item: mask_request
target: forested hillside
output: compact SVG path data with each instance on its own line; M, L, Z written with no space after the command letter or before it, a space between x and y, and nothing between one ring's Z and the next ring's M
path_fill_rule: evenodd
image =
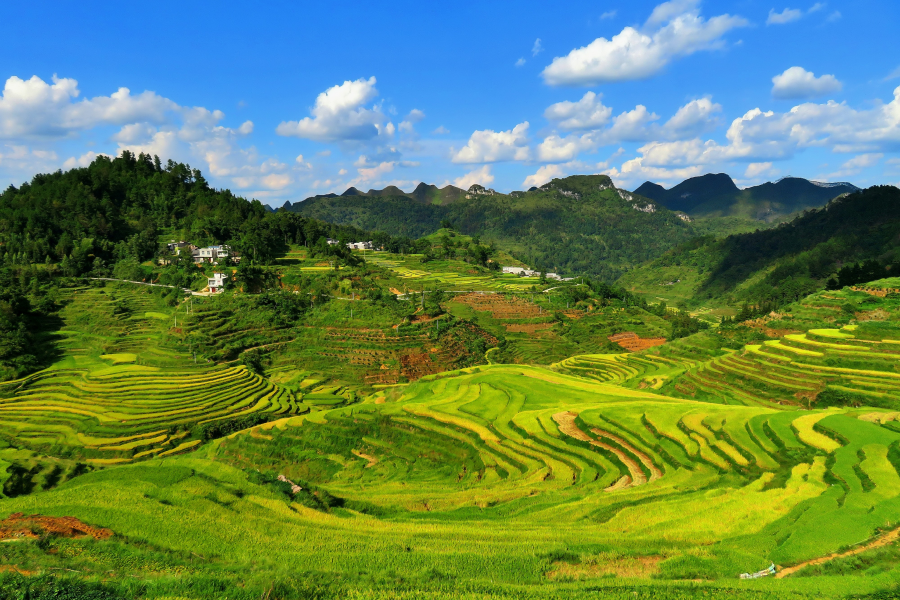
M290 243L311 244L327 236L349 240L369 235L354 228L319 222L295 214L270 212L261 203L235 196L230 191L212 189L197 169L169 160L164 166L158 157L124 151L120 157L113 159L100 155L87 167L49 174L40 174L18 188L11 186L0 195L0 259L16 263L58 263L66 274L106 273L119 261L143 262L155 256L160 248L160 237L166 235L200 245L228 243L252 262L267 264Z
M691 295L696 302L713 299L729 302L769 303L778 304L796 300L826 286L832 278L831 286L839 285L838 273L843 268L843 285L850 284L854 269L845 267L868 261L871 279L882 278L900 257L897 244L900 233L900 190L892 186L877 186L835 199L823 208L810 211L792 221L770 229L718 239L710 236L692 239L652 262L624 276L619 282L629 289L650 293L665 293L666 287L678 284L677 278L692 285ZM868 280L861 265L856 282Z
M450 222L462 233L490 240L535 268L569 274L592 274L611 281L631 267L658 255L694 235L691 225L671 211L642 197L615 189L610 179L602 174L556 179L534 191L505 194L471 193L448 204L440 204L418 201L407 196L318 196L290 206L290 211L321 220L411 237L419 237L440 228L442 222Z

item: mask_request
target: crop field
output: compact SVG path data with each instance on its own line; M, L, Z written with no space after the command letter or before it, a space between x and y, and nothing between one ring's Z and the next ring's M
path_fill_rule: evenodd
M595 382L534 367L491 365L426 377L412 385L385 390L355 405L283 418L216 441L190 456L161 458L84 475L45 493L0 501L3 511L60 516L75 514L83 521L115 532L107 544L59 541L57 548L79 547L77 569L113 569L120 575L149 578L151 589L178 589L214 570L221 579L251 585L265 577L289 577L291 573L343 574L342 593L356 598L394 595L398 577L430 598L458 597L460 584L497 598L570 597L693 596L825 598L873 591L889 584L893 573L821 579L796 577L743 582L736 575L775 564L785 568L845 548L896 527L900 518L900 482L897 451L900 433L852 410L795 411L696 402ZM131 539L193 557L177 579L158 576L179 568L177 558L128 546ZM126 546L127 562L108 554L115 544ZM280 492L275 475L291 483Z
M417 290L424 287L433 289L438 288L450 291L460 290L465 291L520 291L531 290L532 286L547 287L541 284L538 277L521 277L509 274L492 274L461 261L453 260L438 260L423 264L421 261L422 255L400 255L381 252L376 252L365 257L366 261L385 268L395 275L399 284L411 290Z
M217 365L197 359L170 334L176 315L153 295L129 286L104 288L78 288L66 290L68 304L61 314L63 324L58 333L60 354L54 366L24 378L0 383L0 436L20 447L57 454L59 449L95 465L117 464L152 456L172 454L195 447L200 441L189 437L188 430L193 426L260 413L276 415L301 413L309 410L298 395L251 372L243 365Z
M584 303L569 308L549 294L526 290L452 294L437 317L409 308L400 322L390 303L336 300L307 307L301 319L272 320L246 296L227 295L171 306L157 293L120 284L66 288L56 328L42 333L58 351L50 367L0 386L0 467L5 468L0 516L14 514L1 537L27 540L0 551L0 584L7 564L25 573L70 572L99 584L134 580L146 598L292 597L409 598L629 598L633 597L840 598L886 590L898 580L898 562L886 551L900 530L900 374L900 299L868 290L825 291L751 323L731 342L726 328L667 342L668 322L640 308ZM876 566L823 576L829 564L846 565L851 559ZM772 565L780 576L745 582L737 577ZM104 534L78 538L80 530Z

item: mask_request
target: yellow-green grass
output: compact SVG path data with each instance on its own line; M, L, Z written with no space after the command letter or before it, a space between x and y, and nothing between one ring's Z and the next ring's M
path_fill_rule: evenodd
M652 550L654 570L663 578L716 579L724 596L738 573L815 558L870 537L885 522L900 518L900 479L889 455L900 433L837 411L781 411L768 407L709 404L601 383L534 367L500 365L454 372L376 393L363 403L281 420L218 440L188 456L158 458L79 477L47 493L0 501L0 510L75 516L161 548L190 552L258 574L284 564L294 571L339 574L355 573L359 564L415 582L419 573L435 568L458 584L518 586L518 596L541 593L579 597L581 583L558 589L544 574L558 566L545 556L566 550L576 566L611 548L637 558ZM247 480L259 470L322 488L345 500L345 508L317 511ZM746 583L759 593L802 590L809 580ZM665 580L633 580L615 579L618 591L650 591ZM813 421L842 445L827 454L814 434ZM584 571L596 596L607 584L600 571ZM183 440L163 452L184 452L196 441ZM867 588L869 580L853 580L853 594ZM645 481L620 482L641 470ZM825 598L830 592L821 585L814 589ZM698 594L711 584L693 583Z

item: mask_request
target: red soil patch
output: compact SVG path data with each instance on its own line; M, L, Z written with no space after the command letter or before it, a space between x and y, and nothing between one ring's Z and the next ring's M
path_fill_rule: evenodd
M609 340L630 351L634 352L661 345L666 343L666 338L641 338L636 333L630 332L624 332L607 337Z
M506 330L511 333L524 333L533 334L537 332L549 329L553 327L553 323L531 323L527 324L505 324Z
M14 513L0 522L0 539L38 538L46 534L62 537L92 537L99 540L107 539L113 535L113 531L109 529L90 526L73 517L54 517L38 515L27 516L22 513Z
M525 319L543 316L541 308L530 302L514 297L509 297L499 294L484 294L472 293L455 297L455 301L471 306L474 310L490 312L493 317L499 319Z

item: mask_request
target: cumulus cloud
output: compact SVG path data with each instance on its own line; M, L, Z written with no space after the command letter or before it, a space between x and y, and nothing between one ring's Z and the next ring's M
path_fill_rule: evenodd
M565 101L553 104L545 110L544 115L547 120L553 122L560 130L573 131L598 128L608 123L612 113L612 108L602 105L601 96L592 92L587 92L578 102Z
M856 153L860 155L849 160L830 177L846 176L876 163L885 153L900 150L900 86L891 102L866 110L857 110L844 103L830 101L823 104L809 103L800 104L783 113L754 109L733 120L726 133L727 143L721 144L714 140L695 139L675 141L652 141L639 148L640 156L624 163L619 173L622 177L656 176L662 180L697 174L716 166L734 162L765 163L786 159L807 148L825 148L840 153Z
M490 165L485 165L477 169L475 169L452 181L452 185L463 189L467 189L474 184L479 184L483 186L489 186L494 180ZM446 182L446 184L451 182Z
M860 173L864 169L874 166L884 157L884 153L866 153L855 156L844 162L838 170L824 176L825 179L834 179L852 176Z
M303 138L324 142L353 141L371 140L381 134L392 135L394 128L392 123L383 124L386 119L378 106L365 107L378 95L376 87L376 78L349 80L334 86L319 94L311 111L311 117L306 117L298 121L286 121L279 124L276 129L277 135Z
M527 188L534 187L539 187L555 178L564 177L568 172L559 164L551 164L542 166L533 174L526 177L522 184Z
M744 177L748 179L753 179L771 172L772 168L772 162L762 162L758 163L750 163L747 167L745 171Z
M103 125L121 125L132 122L145 121L160 124L167 121L167 112L182 110L176 103L153 92L146 91L137 95L132 95L129 89L122 87L109 96L100 96L89 99L76 100L80 95L77 80L68 78L60 78L54 75L50 85L35 75L26 81L15 76L7 78L0 100L0 138L60 138Z
M534 43L532 49L532 56L535 57L541 52L543 51L543 49L540 38L537 38Z
M529 123L526 121L515 126L512 130L496 132L492 130L477 130L471 135L467 145L453 155L452 162L457 163L488 163L514 160L519 161L529 159L528 133Z
M425 118L425 114L422 110L416 109L412 109L405 118L399 125L398 128L401 132L410 133L414 133L414 125Z
M448 129L442 125L433 130L432 133L436 135L444 135L450 133L449 129Z
M786 8L782 11L777 13L774 9L770 9L766 23L768 25L780 25L789 23L801 19L803 16L803 10Z
M699 0L673 0L657 6L641 30L629 26L610 39L598 38L586 46L572 50L568 55L556 58L543 70L542 75L546 83L553 86L588 85L647 78L657 73L675 58L687 56L699 51L721 48L724 44L724 36L733 29L750 24L745 18L726 14L706 19L699 15Z
M838 92L842 89L842 85L834 75L827 74L817 77L812 73L798 66L788 68L782 73L772 78L773 84L772 93L773 97L781 99L802 99L818 97L828 94Z
M617 14L617 10L610 10L605 12L600 15L600 19L603 20L611 19L615 18Z
M21 172L32 174L37 171L48 171L58 166L58 158L55 151L30 148L25 145L11 144L0 147L0 166L4 171Z
M527 60L522 57L521 57L515 62L515 66L517 67L521 67L525 65Z
M573 131L566 136L555 132L547 135L537 147L537 159L543 162L562 162L574 160L581 152L594 150L602 146L627 142L645 142L651 140L678 140L693 137L715 128L722 107L708 98L693 100L683 106L664 124L658 124L660 116L641 105L610 118L613 109L603 106L596 94L588 92L579 102L563 102L552 105L545 111L545 115L558 129Z
M77 167L81 167L83 168L88 166L99 156L106 156L112 159L109 155L102 153L98 153L91 151L89 151L78 157L71 157L64 161L62 169L69 170Z
M665 137L679 139L698 135L715 127L718 123L716 116L722 109L721 105L712 102L710 98L701 98L690 102L680 108L663 126Z

